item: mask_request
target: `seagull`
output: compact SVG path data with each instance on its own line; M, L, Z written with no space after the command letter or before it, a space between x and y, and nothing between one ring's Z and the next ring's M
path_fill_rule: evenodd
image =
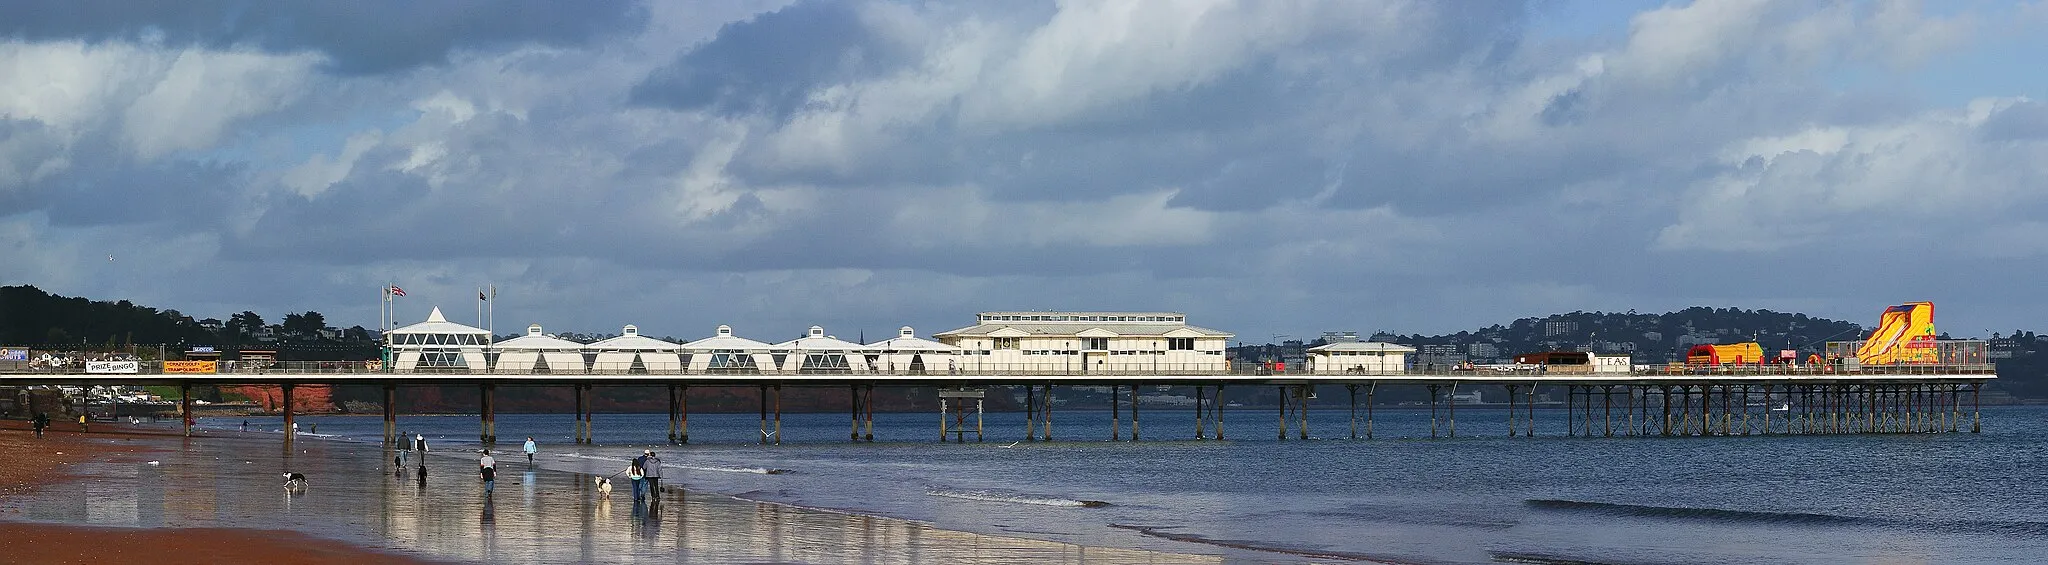
M151 461L146 462L147 465L154 466L159 466L161 461L157 461L153 460Z
M1012 448L1016 446L1016 445L1021 442L1016 441L1012 441L1014 442L1008 445L1002 446L999 447L1006 448Z

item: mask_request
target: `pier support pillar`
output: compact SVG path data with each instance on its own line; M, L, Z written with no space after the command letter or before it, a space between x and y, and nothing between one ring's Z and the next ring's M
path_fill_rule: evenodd
M875 385L869 384L864 387L862 392L863 418L864 426L863 441L870 442L874 441L873 426L873 404L872 399L874 391Z
M1527 387L1527 390L1524 395L1524 412L1522 420L1524 427L1524 437L1533 438L1535 434L1533 425L1534 417L1534 399L1536 398L1540 383L1530 382ZM1511 413L1514 406L1509 406Z
M1296 412L1298 427L1298 437L1303 440L1309 439L1308 418L1309 402L1313 389L1313 385L1300 385L1297 389L1297 395L1298 407Z
M860 416L861 412L860 401L860 385L849 385L850 435L849 434L850 442L860 442Z
M1038 420L1042 429L1040 435L1044 441L1052 441L1051 428L1052 402L1053 385L1046 384L1041 395L1041 411Z
M192 411L191 384L180 384L180 412L182 419L184 436L190 437L194 421L194 415Z
M1026 403L1027 429L1026 441L1037 441L1037 425L1036 421L1038 413L1036 394L1037 394L1037 385L1026 385L1027 393ZM1112 397L1114 403L1115 387L1112 386Z
M1130 400L1132 416L1132 442L1139 441L1140 437L1139 404L1139 390L1140 386L1135 384L1130 387L1131 392L1130 396Z
M1455 424L1456 420L1456 407L1455 396L1459 383L1455 381L1451 383L1450 393L1451 397L1447 410L1447 436L1451 438L1455 438L1456 428Z
M680 396L681 390L680 385L670 384L668 388L668 405L670 424L667 436L671 444L679 443L680 422L681 416Z
M1663 416L1662 425L1660 429L1661 435L1667 437L1671 435L1672 421L1670 397L1671 390L1671 386L1665 386L1661 389Z
M400 445L401 441L397 436L396 418L397 410L396 400L397 396L396 392L397 388L395 384L386 384L383 388L384 397L383 404L384 444L388 446Z
M1350 426L1349 435L1350 439L1358 439L1357 391L1357 384L1346 384L1349 401L1349 420Z
M494 385L479 385L480 403L480 443L486 446L494 445L495 441L494 424Z
M574 410L576 414L574 443L581 444L588 443L588 436L589 432L585 385L579 383L572 386Z
M584 417L583 421L584 431L584 442L588 444L594 444L594 385L587 384L582 386L583 391L582 398Z
M1206 387L1198 385L1194 387L1196 392L1194 409L1196 434L1194 438L1198 441L1207 439L1205 426L1206 422L1205 403Z
M1111 385L1110 398L1112 406L1112 441L1121 441L1121 409L1120 386L1116 385Z
M1517 419L1518 415L1516 411L1517 385L1513 384L1507 384L1502 387L1506 390L1508 408L1507 415L1507 428L1509 432L1509 437L1514 437L1518 434Z
M1429 403L1431 415L1430 422L1430 434L1432 438L1438 437L1438 412L1437 410L1439 385L1427 385L1429 397ZM1282 435L1284 437L1284 431Z
M1289 426L1288 419L1288 411L1291 405L1291 401L1288 395L1288 388L1285 386L1276 387L1278 394L1278 404L1279 408L1278 415L1279 430L1277 434L1277 440L1284 441L1287 435L1287 430Z
M1574 403L1577 396L1578 386L1567 384L1567 401L1566 405L1567 421L1567 437L1573 437L1577 435L1576 415L1574 409Z
M1367 414L1366 418L1365 435L1368 440L1373 439L1374 417L1374 410L1377 381L1368 382L1366 408Z
M284 384L280 386L281 391L283 424L286 449L290 448L296 436L294 413L292 406L292 396L294 385L290 384Z
M1213 404L1215 427L1215 439L1220 441L1224 439L1224 411L1225 407L1222 398L1224 386L1219 384L1215 387L1215 391L1212 400Z
M1603 405L1603 437L1612 437L1611 406L1611 398L1613 385L1602 385Z
M1973 411L1971 433L1981 433L1981 409L1980 396L1983 383L1977 383L1972 388L1972 397Z
M759 443L765 445L769 443L770 435L768 429L768 410L769 396L768 385L758 385L759 399Z

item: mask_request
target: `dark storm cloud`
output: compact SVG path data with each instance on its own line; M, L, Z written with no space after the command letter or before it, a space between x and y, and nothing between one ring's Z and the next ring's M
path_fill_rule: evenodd
M1988 116L1982 129L1984 139L1988 141L2034 141L2048 139L2048 103L2032 101L2014 103L1993 113Z
M878 33L862 21L858 4L847 2L817 0L801 2L747 21L726 24L713 40L692 49L670 64L653 71L633 89L632 98L637 103L683 109L705 109L728 114L766 113L782 118L800 109L815 88L849 80L867 77L899 67L912 61L910 47Z
M72 141L71 151L110 156L87 163L69 163L13 188L20 196L11 199L0 217L35 211L45 212L51 225L59 227L141 226L153 232L209 232L221 228L225 213L247 204L237 199L247 185L247 163L216 161L147 161L123 157L108 136L89 136ZM0 142L16 134L30 140L43 131L33 123L0 120Z
M528 43L571 45L637 29L646 15L634 2L607 0L581 2L458 0L419 2L375 0L337 2L241 0L197 0L166 2L134 2L107 0L80 0L60 2L0 2L0 34L30 41L77 39L92 41L160 38L166 45L222 48L246 44L277 52L311 50L326 54L337 73L377 73L445 62L452 51Z

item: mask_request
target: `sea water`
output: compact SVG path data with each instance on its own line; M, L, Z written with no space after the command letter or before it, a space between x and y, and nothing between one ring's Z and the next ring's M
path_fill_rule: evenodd
M2048 408L1985 408L1983 433L1806 436L1662 437L1566 437L1563 410L1536 410L1538 437L1508 437L1505 410L1460 409L1457 437L1431 439L1429 410L1376 409L1372 439L1350 440L1352 421L1343 409L1311 411L1310 440L1280 439L1276 410L1228 409L1224 441L1195 441L1192 409L1142 411L1142 441L1113 441L1108 411L1055 411L1052 442L1028 442L1021 413L990 413L980 442L941 443L937 413L877 413L874 443L850 443L847 414L785 414L777 445L760 445L762 422L757 414L692 414L689 446L668 446L666 414L597 414L593 420L598 445L575 445L570 414L498 414L496 458L509 471L526 465L519 446L530 435L540 444L539 468L603 475L624 469L627 459L651 447L666 460L665 484L749 501L929 523L932 527L1092 546L1209 554L1251 561L1318 559L1435 563L2036 563L2048 554ZM439 455L474 459L479 422L472 416L401 416L402 431L426 435ZM315 422L324 439L375 444L383 427L378 417L299 417L302 431ZM251 430L279 431L278 418L248 418ZM203 419L207 428L232 431L242 418ZM1130 439L1128 411L1119 434Z

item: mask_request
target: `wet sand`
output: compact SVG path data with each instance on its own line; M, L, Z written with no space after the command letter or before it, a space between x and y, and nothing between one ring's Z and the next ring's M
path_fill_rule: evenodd
M42 482L47 487L0 499L0 515L12 520L110 527L139 536L189 534L211 549L276 538L278 544L248 557L265 562L316 563L330 549L340 558L377 563L404 556L443 561L546 563L1193 563L1222 561L1215 556L1098 547L942 530L920 522L799 508L685 491L689 477L672 477L656 504L634 505L629 484L621 479L609 500L598 498L592 479L615 471L611 462L558 460L576 472L526 468L525 461L501 461L496 491L487 497L475 472L474 452L437 453L429 457L427 478L422 482L412 460L404 470L393 467L389 452L373 445L301 439L287 453L277 435L227 432L204 438L137 435L132 442L155 451L93 458L61 467L70 483ZM284 492L279 474L286 471L303 472L312 484L302 495ZM110 539L95 530L39 525L86 536L96 545ZM79 547L79 540L50 542L55 547ZM242 557L221 555L208 562L236 561ZM52 562L75 562L57 552ZM347 558L347 550L370 557ZM137 539L138 547L160 541Z
M423 561L407 556L373 551L343 542L319 539L292 531L207 528L120 528L87 526L75 524L18 522L27 516L12 508L0 513L0 540L7 540L0 552L0 560L9 563L266 563L300 565L379 563L418 563ZM44 437L36 438L28 421L0 421L0 453L6 454L6 465L0 465L0 499L13 500L75 488L81 470L94 465L144 465L169 449L164 445L179 434L165 428L93 422L86 433L80 432L76 422L60 423L45 431Z

